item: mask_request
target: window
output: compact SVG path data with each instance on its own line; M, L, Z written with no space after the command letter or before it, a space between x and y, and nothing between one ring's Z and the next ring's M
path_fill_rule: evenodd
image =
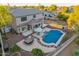
M26 28L27 27L22 27L22 31L24 31Z
M33 18L36 18L36 15L33 15Z
M27 27L27 30L31 30L32 29L31 25L27 25L28 29Z
M46 13L45 16L47 16Z
M41 24L37 24L33 27L35 28L38 28Z
M23 17L22 16L21 21L26 21L27 19L27 17Z
M52 17L50 14L49 17Z

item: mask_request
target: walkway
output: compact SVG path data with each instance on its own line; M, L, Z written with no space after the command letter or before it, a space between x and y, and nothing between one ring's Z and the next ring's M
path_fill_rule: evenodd
M74 35L68 40L59 47L58 47L56 51L49 54L47 55L51 56L49 55L55 56L62 52L71 42L72 44L72 40L73 42L78 35L74 34L76 35Z

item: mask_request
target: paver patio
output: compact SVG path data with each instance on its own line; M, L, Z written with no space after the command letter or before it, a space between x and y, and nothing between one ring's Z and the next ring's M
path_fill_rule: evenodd
M44 51L44 53L48 53L55 50L57 48L51 47L51 48L43 46L37 42L37 39L35 38L33 43L30 45L25 44L24 41L25 40L22 40L16 44L19 46L19 47L26 51L30 51L34 48L38 48Z

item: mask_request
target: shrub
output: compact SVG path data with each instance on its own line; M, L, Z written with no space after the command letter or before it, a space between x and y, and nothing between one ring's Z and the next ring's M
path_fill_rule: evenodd
M66 22L68 18L68 16L64 15L60 13L59 13L57 17L60 19L61 19Z
M79 56L79 50L77 50L72 54L75 56Z
M10 48L11 53L12 52L16 52L21 50L20 49L16 44L14 45Z
M35 49L32 49L32 55L35 56L43 56L44 55L43 51L37 48L33 48Z

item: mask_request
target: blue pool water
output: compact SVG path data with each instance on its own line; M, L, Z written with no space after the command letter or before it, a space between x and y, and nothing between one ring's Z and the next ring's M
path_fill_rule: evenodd
M56 43L60 38L63 34L61 31L57 30L52 30L46 33L45 34L43 37L43 41L46 43Z

